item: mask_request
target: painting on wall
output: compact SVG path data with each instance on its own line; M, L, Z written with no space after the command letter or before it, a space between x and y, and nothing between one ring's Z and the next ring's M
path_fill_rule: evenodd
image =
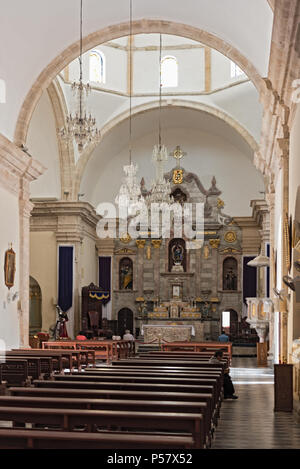
M4 274L5 278L5 284L8 288L9 289L14 286L14 282L16 266L16 255L12 248L5 252Z

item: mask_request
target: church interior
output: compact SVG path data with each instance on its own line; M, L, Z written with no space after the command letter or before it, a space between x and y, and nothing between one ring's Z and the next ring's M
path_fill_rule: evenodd
M183 4L178 0L113 0L108 4L101 0L12 0L1 3L0 56L0 257L3 266L0 282L0 449L160 449L165 450L296 449L300 447L300 0L188 0Z

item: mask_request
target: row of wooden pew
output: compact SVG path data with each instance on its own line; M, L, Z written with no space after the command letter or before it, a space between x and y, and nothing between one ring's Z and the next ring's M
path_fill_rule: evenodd
M13 428L0 429L0 448L139 448L152 449L195 448L200 449L209 447L217 424L223 392L223 370L228 361L215 365L209 363L208 358L197 354L192 357L179 353L174 356L159 356L150 354L142 357L114 361L111 367L103 364L96 366L92 357L86 356L86 362L80 367L75 368L77 355L69 357L64 351L51 351L51 361L57 363L59 354L66 369L63 373L59 366L51 372L30 381L29 385L9 386L8 395L0 396L0 421L13 422ZM21 351L26 355L8 355L6 364L19 359L30 362L33 356L42 360L46 356L36 357L37 351ZM24 428L30 424L32 428Z

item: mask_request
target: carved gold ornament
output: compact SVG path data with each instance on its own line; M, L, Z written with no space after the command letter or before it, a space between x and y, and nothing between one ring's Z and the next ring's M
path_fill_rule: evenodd
M162 241L163 240L151 240L151 242L154 248L158 249L159 248L160 248Z
M210 239L209 242L212 248L216 249L218 248L220 243L220 239Z
M210 250L208 245L205 245L203 249L204 258L207 259L208 259L208 258L210 254Z
M237 236L235 232L233 231L229 231L225 233L224 238L227 243L233 243L237 240Z
M144 240L138 239L137 241L136 239L136 244L138 248L144 248L145 246L146 240Z
M147 246L146 256L147 260L151 260L151 246Z
M131 240L132 239L130 235L128 234L130 233L123 233L120 237L120 241L125 244L128 244Z
M217 203L217 207L220 208L224 208L225 203L224 202L222 199L218 198Z
M176 184L182 184L183 180L183 170L181 169L177 169L173 170L173 183Z

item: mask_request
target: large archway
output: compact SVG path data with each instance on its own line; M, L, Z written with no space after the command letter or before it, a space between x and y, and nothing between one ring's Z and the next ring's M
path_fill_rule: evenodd
M264 81L253 64L236 48L224 40L209 32L184 24L169 21L155 20L147 20L135 20L132 25L132 34L155 33L172 34L188 38L202 43L218 51L236 63L246 74L256 87L259 93L264 89ZM28 93L24 101L20 110L16 126L14 138L15 143L20 146L26 142L28 129L32 114L39 99L43 91L47 89L59 72L73 60L78 56L78 43L76 42L67 48L46 67L40 74ZM83 52L103 43L121 37L130 35L130 22L126 22L105 28L89 35L83 39Z

